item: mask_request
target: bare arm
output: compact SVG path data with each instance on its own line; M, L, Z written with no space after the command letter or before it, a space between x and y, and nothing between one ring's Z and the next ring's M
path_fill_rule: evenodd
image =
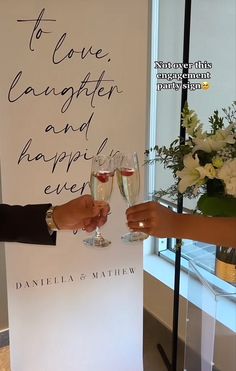
M126 211L129 229L130 228L136 231L142 231L156 237L167 238L167 237L189 239L206 242L211 244L227 246L236 248L236 218L216 217L210 217L198 215L182 214L178 214L163 206L155 202L147 202L130 208ZM143 221L144 227L139 226L139 221Z
M175 234L179 237L190 239L198 241L202 241L207 243L229 247L236 247L236 218L216 217L211 217L196 215L176 214L175 221Z

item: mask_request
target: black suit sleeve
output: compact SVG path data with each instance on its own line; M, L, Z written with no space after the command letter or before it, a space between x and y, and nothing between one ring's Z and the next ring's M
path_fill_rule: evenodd
M12 206L4 204L0 204L0 241L11 242L18 242L36 244L51 245L55 245L56 241L56 235L55 231L51 236L49 233L45 219L46 212L50 205L51 204L44 204L20 206L16 205Z

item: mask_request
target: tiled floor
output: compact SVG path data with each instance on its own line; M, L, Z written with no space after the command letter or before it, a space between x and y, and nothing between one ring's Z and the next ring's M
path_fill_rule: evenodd
M149 312L144 311L144 371L167 371L160 354L157 348L157 344L161 344L165 350L169 358L171 351L171 333L162 325L148 313ZM9 348L6 346L4 346L8 341L7 336L1 340L1 344L3 347L0 348L0 371L10 371L9 360ZM182 343L180 343L179 350L179 363L178 371L183 371L183 353L184 347Z

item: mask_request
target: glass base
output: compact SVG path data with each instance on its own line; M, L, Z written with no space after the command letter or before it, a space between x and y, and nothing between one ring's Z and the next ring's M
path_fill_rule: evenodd
M141 232L129 232L125 234L120 238L125 242L131 242L142 241L148 238L149 236L148 234Z
M88 238L84 240L83 241L86 246L91 246L100 248L107 247L111 244L111 241L107 240L102 237L98 237L94 236L89 238Z

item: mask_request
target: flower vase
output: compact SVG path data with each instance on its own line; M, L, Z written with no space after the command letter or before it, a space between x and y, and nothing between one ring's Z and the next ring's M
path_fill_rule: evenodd
M216 276L230 283L235 284L236 284L236 248L225 247L221 246L216 246L216 255L215 272Z

